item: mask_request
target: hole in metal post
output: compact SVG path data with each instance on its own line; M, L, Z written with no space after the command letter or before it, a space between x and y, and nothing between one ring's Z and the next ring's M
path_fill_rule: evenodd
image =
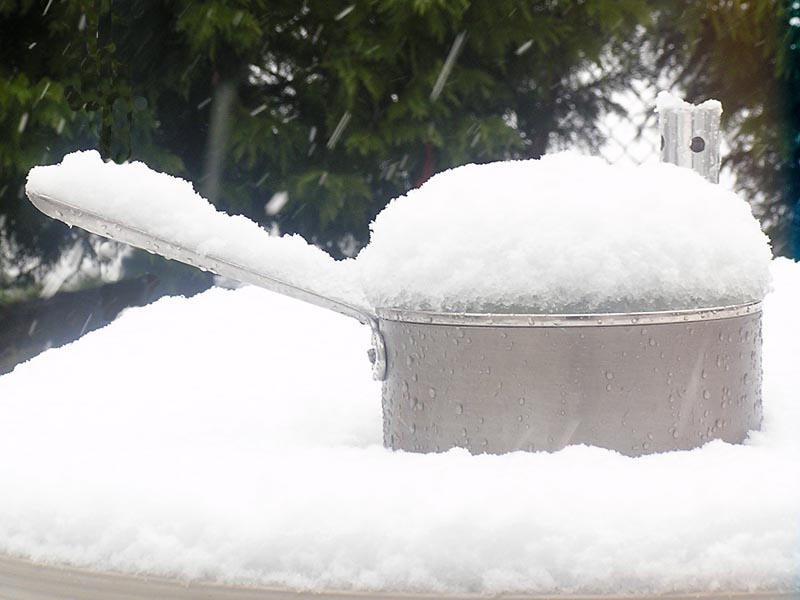
M691 150L696 153L702 152L705 148L705 140L701 137L697 136L697 137L692 138L690 145Z
M663 152L665 145L665 139L663 135L661 136L660 137L660 150L662 150Z

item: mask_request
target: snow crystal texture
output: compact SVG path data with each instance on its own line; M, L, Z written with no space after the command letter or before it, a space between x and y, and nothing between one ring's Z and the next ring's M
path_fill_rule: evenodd
M656 103L656 112L660 115L669 110L679 111L692 113L698 110L711 111L716 114L717 119L722 113L722 105L720 101L713 99L706 100L700 104L696 105L686 102L680 97L672 94L667 91L661 91L657 94Z
M496 312L621 312L695 308L737 304L760 300L768 290L771 250L746 201L688 169L662 163L637 167L609 165L601 159L563 153L536 160L470 165L439 173L421 187L392 202L374 221L370 244L356 257L365 292L372 305L441 311Z
M130 309L112 324L68 346L44 353L0 380L0 552L41 561L183 578L317 590L380 590L445 593L623 594L800 590L800 402L796 375L800 344L800 265L782 259L774 261L775 291L764 301L764 425L742 446L715 441L697 450L629 458L604 449L578 446L558 452L471 456L462 450L427 455L388 451L381 446L380 385L372 381L366 354L370 330L350 319L255 288L209 291L191 299L165 298L148 307Z

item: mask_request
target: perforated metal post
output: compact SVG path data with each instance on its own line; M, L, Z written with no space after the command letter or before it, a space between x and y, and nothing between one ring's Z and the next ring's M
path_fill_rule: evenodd
M662 161L691 168L713 183L718 183L720 164L720 120L722 108L718 101L710 100L698 105L692 105L663 92L659 94L657 107L662 140L661 156Z

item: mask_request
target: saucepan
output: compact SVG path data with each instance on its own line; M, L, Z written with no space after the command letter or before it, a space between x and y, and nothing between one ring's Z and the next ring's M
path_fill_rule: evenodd
M449 313L386 307L371 308L336 298L314 289L313 285L298 285L222 253L206 252L93 210L29 189L29 199L45 214L95 233L226 277L281 293L351 317L372 328L372 347L369 352L375 378L382 381L384 444L391 449L432 453L460 446L472 452L555 451L573 443L606 447L631 456L697 447L714 438L738 444L761 423L761 306L759 302L673 311L565 314ZM716 126L701 110L693 115L667 114L662 119L663 155L667 160L692 167L716 182L719 161Z

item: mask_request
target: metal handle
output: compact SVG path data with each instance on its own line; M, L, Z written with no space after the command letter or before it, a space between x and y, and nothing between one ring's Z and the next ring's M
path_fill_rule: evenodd
M373 365L373 374L376 379L383 380L386 374L386 361L384 345L377 318L366 309L286 282L270 275L235 263L225 257L212 254L203 254L142 230L72 205L32 190L26 190L30 201L43 213L72 226L76 226L101 236L128 244L155 254L242 282L252 284L353 318L364 324L369 325L372 330L373 351L370 355Z
M658 94L657 104L662 140L661 156L662 161L691 168L713 183L718 183L720 164L720 120L722 109L721 104L715 100L709 100L698 105L693 105L676 98L664 91Z

